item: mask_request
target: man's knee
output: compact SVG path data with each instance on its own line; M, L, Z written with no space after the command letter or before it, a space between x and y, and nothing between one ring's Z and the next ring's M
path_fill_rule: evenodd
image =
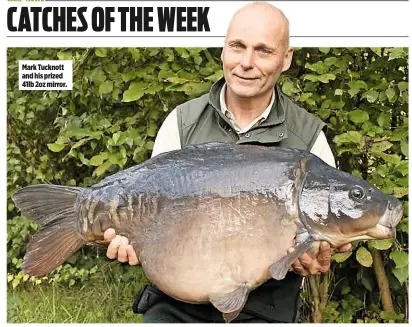
M165 307L164 303L160 303L156 305L155 305L148 310L143 316L143 323L177 323L182 322L177 319L172 315L170 313L167 307L167 304Z
M143 316L143 323L175 323L200 322L195 319L183 311L182 311L177 308L172 304L167 302L160 302L150 308Z

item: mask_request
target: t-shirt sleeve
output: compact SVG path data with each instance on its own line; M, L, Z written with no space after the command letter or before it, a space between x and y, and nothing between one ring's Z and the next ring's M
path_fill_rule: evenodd
M154 145L152 153L152 157L165 152L181 149L181 145L178 126L177 117L177 112L175 108L174 110L170 112L161 126L157 134Z
M331 166L336 168L335 160L332 152L325 135L323 131L321 131L318 136L310 151L310 152L318 157Z

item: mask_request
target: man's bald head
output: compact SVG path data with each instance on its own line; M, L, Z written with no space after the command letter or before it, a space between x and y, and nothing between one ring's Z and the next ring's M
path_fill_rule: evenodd
M289 47L289 27L288 20L280 10L267 3L253 3L245 6L236 12L231 21L228 29L222 54L222 59L224 75L227 85L226 95L229 100L236 98L244 102L256 100L268 105L275 85L281 73L289 69L293 54L293 48Z
M245 23L253 21L258 20L265 25L272 32L274 37L280 39L285 47L289 47L289 22L287 18L281 10L268 3L262 2L257 2L248 4L239 9L233 16L231 20L228 28L227 35L231 32L231 30L235 29L240 25L245 25Z

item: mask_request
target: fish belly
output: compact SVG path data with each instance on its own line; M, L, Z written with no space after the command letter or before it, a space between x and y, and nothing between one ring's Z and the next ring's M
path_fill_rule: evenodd
M210 294L224 294L232 291L238 286L246 283L251 289L255 288L270 278L269 266L287 254L287 249L292 246L296 231L296 217L291 216L279 202L264 195L240 195L231 197L223 197L209 196L174 202L159 213L155 223L141 230L140 260L147 277L163 291L173 297L182 301L194 303L207 302Z

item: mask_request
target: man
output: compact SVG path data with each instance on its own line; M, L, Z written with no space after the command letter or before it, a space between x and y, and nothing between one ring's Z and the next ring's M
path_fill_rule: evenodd
M248 143L297 148L309 150L334 167L334 158L323 132L324 123L287 99L275 85L280 73L289 69L294 51L289 45L289 28L287 19L280 10L266 3L253 3L241 8L233 17L228 30L221 58L223 63L224 78L213 85L209 94L183 104L171 112L159 130L152 155L181 148L186 145L215 141L231 143ZM293 271L281 282L270 280L252 292L242 312L235 321L241 322L293 322L297 320L298 302L302 276L328 271L331 258L331 250L328 243L322 242L318 253L305 253L293 264ZM173 299L163 294L152 285L143 294L137 304L144 314L144 322L223 322L221 315L211 304L203 305L186 304ZM105 239L111 241L106 255L110 258L133 265L139 263L136 254L126 238L115 234L115 230L111 229L105 232ZM351 249L349 244L339 249L343 251Z

